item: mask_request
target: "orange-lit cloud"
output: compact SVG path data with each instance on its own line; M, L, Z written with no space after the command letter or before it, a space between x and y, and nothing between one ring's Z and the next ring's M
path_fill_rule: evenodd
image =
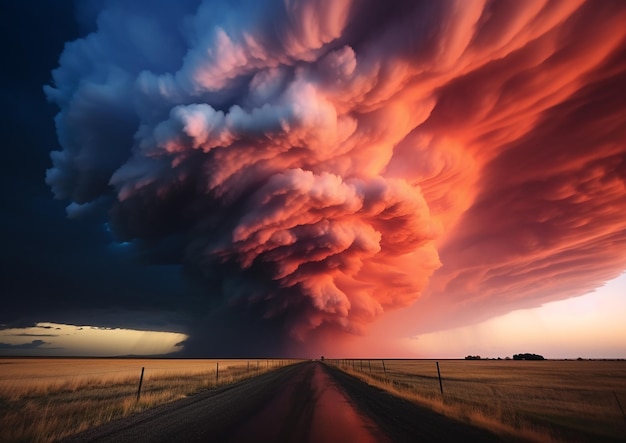
M47 95L62 108L57 120L62 151L53 153L47 180L58 197L73 200L67 211L77 214L99 199L113 197L112 226L120 239L153 248L173 248L172 255L220 291L219 297L238 309L252 309L268 321L280 321L292 336L301 339L338 330L359 333L385 312L410 305L419 299L413 324L425 330L449 327L588 291L626 269L626 115L623 104L626 75L626 7L618 2L566 1L492 1L396 2L389 6L346 1L336 2L249 2L248 8L236 8L205 1L189 17L160 16L158 8L142 20L166 30L161 58L150 59L145 39L130 33L121 41L104 19L96 34L68 45ZM131 24L134 12L113 1L106 17Z

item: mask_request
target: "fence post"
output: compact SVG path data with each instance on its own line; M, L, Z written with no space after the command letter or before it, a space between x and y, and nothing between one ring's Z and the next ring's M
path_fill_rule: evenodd
M219 362L216 362L216 386L218 385L219 379Z
M387 375L386 370L385 364L384 360L381 360L385 376Z
M443 395L443 389L442 382L439 365L439 364L438 360L436 363L438 375L439 382L441 394Z
M247 365L247 373L249 373L250 369L250 363L248 360Z
M140 397L142 384L143 380L144 372L145 367L142 367L141 372L141 374L138 389L137 394L136 401L139 401Z
M614 396L621 411L623 417L626 422L626 415L623 408L615 391L613 391Z
M371 365L371 360L368 360L369 370L370 376L372 372Z

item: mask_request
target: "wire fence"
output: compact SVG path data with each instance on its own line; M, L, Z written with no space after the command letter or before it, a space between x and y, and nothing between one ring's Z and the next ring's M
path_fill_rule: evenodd
M208 390L221 388L230 384L293 364L299 360L256 359L252 360L138 359L66 359L2 358L0 362L0 443L22 441L45 443L56 441L74 433L156 406Z
M71 391L85 391L99 388L116 389L117 395L125 388L129 395L137 388L138 400L142 391L149 391L174 389L178 391L192 392L199 389L219 386L230 383L293 363L295 360L278 359L230 360L188 360L174 359L170 360L124 359L79 359L73 360L51 359L30 360L22 359L5 359L0 366L0 399L12 400Z
M514 427L533 427L545 429L567 441L623 441L626 434L626 415L623 407L626 402L626 361L582 361L446 360L442 361L422 360L327 359L326 362L363 379L369 383L442 410L455 410L461 415L479 415L506 423Z

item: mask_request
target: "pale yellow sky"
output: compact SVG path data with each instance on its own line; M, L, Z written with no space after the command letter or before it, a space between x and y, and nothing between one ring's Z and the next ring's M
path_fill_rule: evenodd
M593 292L579 297L546 304L538 308L517 311L474 325L455 329L420 335L407 340L406 346L424 358L457 358L469 355L480 355L484 357L504 357L527 352L540 354L547 358L626 358L626 273Z
M35 326L28 328L16 328L0 330L0 342L8 345L19 346L0 348L0 355L43 355L100 356L148 355L164 354L178 351L182 348L175 345L186 339L187 335L179 333L134 330L130 329L111 329L50 323L39 323ZM18 347L30 344L35 340L40 340L46 343L34 347Z

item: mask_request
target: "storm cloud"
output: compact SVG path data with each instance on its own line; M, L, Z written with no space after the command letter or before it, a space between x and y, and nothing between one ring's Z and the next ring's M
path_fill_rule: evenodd
M172 302L193 314L190 347L211 329L226 330L243 343L254 337L267 349L342 333L361 334L386 312L413 305L414 329L436 329L587 292L626 269L626 116L624 111L626 70L626 8L620 2L562 1L444 1L438 2L212 1L152 2L102 1L91 33L66 45L44 93L60 109L55 121L61 150L53 151L45 180L57 198L68 202L67 215L76 218L103 213L117 242L127 244L144 265L177 265L201 289L192 296L171 295Z

